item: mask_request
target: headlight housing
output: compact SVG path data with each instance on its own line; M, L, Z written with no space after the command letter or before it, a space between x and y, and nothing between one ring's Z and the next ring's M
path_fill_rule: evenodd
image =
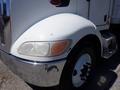
M68 48L70 45L70 40L65 40L61 41L49 42L31 42L33 41L23 43L18 49L18 53L22 55L31 56L37 57L44 56L55 56L63 54Z

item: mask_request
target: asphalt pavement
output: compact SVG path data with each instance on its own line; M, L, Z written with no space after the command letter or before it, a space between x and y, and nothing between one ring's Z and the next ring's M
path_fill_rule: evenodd
M1 61L0 59L0 90L34 90L30 87L22 80L17 76L10 71Z

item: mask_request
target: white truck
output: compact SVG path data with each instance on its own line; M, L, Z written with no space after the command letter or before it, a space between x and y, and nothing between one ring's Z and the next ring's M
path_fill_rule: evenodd
M86 82L89 77L92 70L93 70L96 63L102 57L108 59L116 52L117 48L116 40L115 36L110 32L109 28L112 23L120 23L120 12L119 0L0 0L0 55L1 59L13 72L19 76L28 83L42 87L49 87L59 85L61 90L70 90L67 88L72 88L76 89L82 86Z

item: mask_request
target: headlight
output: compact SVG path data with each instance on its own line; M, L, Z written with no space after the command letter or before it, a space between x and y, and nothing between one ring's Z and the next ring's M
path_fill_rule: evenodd
M50 42L26 42L21 45L18 50L18 53L23 55L30 56L38 57L41 56L54 56L59 55L65 52L68 48L70 44L70 40L66 40L62 41Z

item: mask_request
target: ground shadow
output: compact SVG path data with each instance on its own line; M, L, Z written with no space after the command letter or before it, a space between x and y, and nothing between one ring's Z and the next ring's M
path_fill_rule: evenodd
M104 61L104 63L102 63L96 67L96 68L93 72L90 79L88 81L84 86L82 90L108 90L112 87L118 76L117 75L115 71L114 71L120 63L120 59L119 61L120 57L120 53L119 52L107 61Z

